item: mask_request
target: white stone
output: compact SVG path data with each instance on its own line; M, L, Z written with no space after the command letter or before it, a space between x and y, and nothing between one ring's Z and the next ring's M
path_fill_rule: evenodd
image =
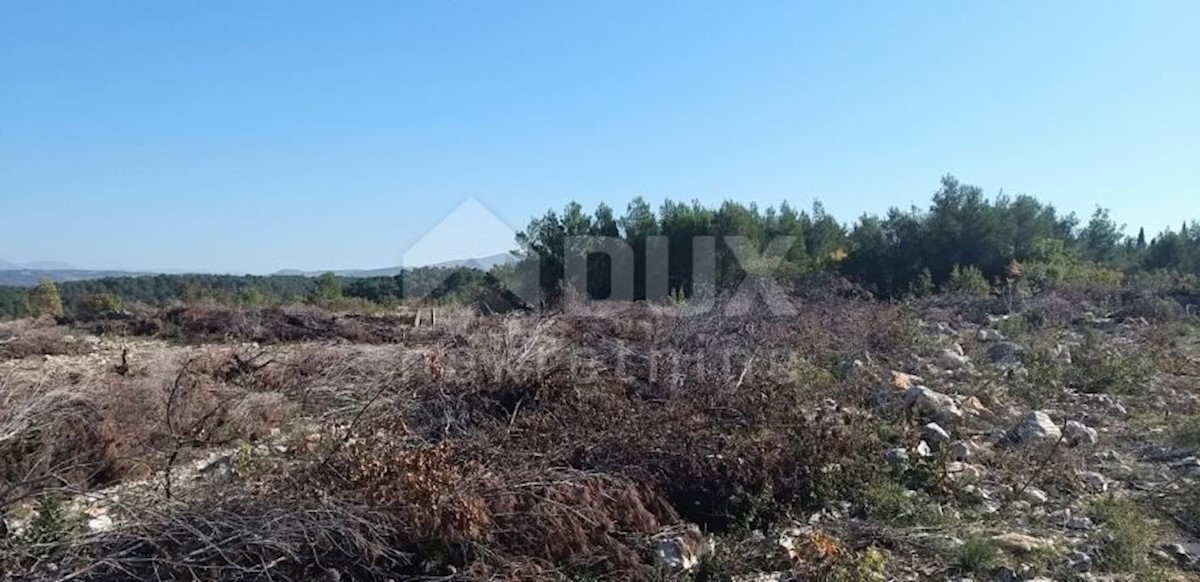
M732 582L786 582L794 579L791 574L787 572L775 572L765 573L761 573L736 576L732 577Z
M1010 551L1025 553L1052 549L1054 545L1053 541L1015 532L995 535L991 538L994 543L1004 549Z
M704 535L696 525L690 523L685 527L674 527L655 535L658 556L664 565L672 570L685 571L695 568L705 556L715 551L715 543L712 538Z
M948 431L935 422L930 422L923 426L923 435L925 439L935 445L940 445L949 441L951 437Z
M1090 471L1086 471L1079 474L1080 479L1091 489L1098 493L1102 493L1108 491L1109 485L1108 479L1098 472Z
M929 445L923 440L919 442L914 451L918 456L923 457L928 457L932 456L932 452Z
M1039 505L1044 504L1049 500L1047 493L1040 489L1032 486L1027 488L1023 491L1022 495L1025 500L1033 504Z
M947 476L953 481L961 483L973 483L981 481L986 475L986 470L981 466L960 462L949 462L946 467Z
M977 337L980 342L996 342L1006 340L1005 336L998 330L987 328L981 328L978 332Z
M916 386L905 392L905 401L907 406L914 408L920 413L945 419L957 419L963 417L963 411L950 396L938 392L924 386Z
M1016 429L1016 435L1021 443L1052 443L1061 438L1062 434L1059 428L1045 412L1039 411L1031 411L1023 417Z
M111 517L107 515L101 515L86 521L86 529L91 533L102 533L110 530L114 527L114 523Z
M1098 441L1098 433L1095 429L1075 420L1071 420L1065 424L1064 429L1068 442L1073 446L1086 445L1095 445Z
M968 368L971 363L969 358L961 353L961 346L954 344L958 349L945 349L939 355L938 361L941 366L948 370L958 370Z
M1071 569L1077 572L1087 572L1091 570L1093 560L1088 554L1078 551L1072 551L1067 557L1067 566Z

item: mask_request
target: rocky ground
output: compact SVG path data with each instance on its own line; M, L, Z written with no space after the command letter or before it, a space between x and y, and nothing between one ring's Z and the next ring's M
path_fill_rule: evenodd
M256 342L253 313L242 313L222 340L220 319L207 312L203 332L106 333L45 322L10 322L0 330L0 579L321 579L1064 580L1200 580L1200 324L1181 306L1160 298L1153 311L1123 300L1050 297L1008 301L946 297L900 305L845 298L806 298L800 316L690 314L681 307L588 307L555 314L444 317L438 327L359 336Z

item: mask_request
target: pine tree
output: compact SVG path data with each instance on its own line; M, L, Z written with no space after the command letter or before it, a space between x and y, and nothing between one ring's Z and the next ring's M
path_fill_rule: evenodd
M342 283L334 273L330 272L326 272L319 277L316 282L316 289L313 296L313 302L319 305L328 306L333 304L343 297L343 290Z
M57 287L54 283L48 280L43 280L37 287L30 291L28 303L32 314L36 317L49 316L56 318L62 318L64 314L63 303Z
M991 290L991 286L979 268L973 265L962 266L954 265L947 283L947 291L975 295L987 295Z
M928 268L923 268L912 285L912 295L916 297L926 297L933 294L935 290L935 286L932 274Z

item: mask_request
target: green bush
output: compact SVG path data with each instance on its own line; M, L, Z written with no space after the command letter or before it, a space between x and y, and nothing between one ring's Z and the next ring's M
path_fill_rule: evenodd
M978 574L984 574L997 566L1002 554L998 546L991 540L985 537L974 537L966 541L955 550L955 565L963 571Z
M917 298L926 297L932 295L935 290L935 286L932 274L928 268L923 268L911 286L910 294Z
M68 510L64 496L60 493L51 491L45 493L40 497L38 508L23 537L25 541L31 544L54 544L64 541L80 526L81 518L70 514Z
M1151 559L1151 554L1158 544L1158 530L1136 503L1130 499L1110 496L1094 502L1091 507L1091 514L1102 527L1101 546L1097 556L1100 565L1105 571L1136 574L1140 580L1158 573Z
M123 301L117 296L110 293L96 293L87 295L81 299L76 307L75 312L75 316L85 319L94 319L103 317L108 315L121 313L123 310Z
M798 355L793 357L790 367L790 380L800 393L817 397L824 395L826 390L835 384L837 380L835 374L828 369L807 358Z
M978 267L971 265L964 267L955 264L945 288L950 292L974 295L986 295L991 293L991 287L986 278Z
M1173 440L1181 446L1200 448L1200 416L1187 416L1174 422L1175 426L1173 435Z
M63 303L57 287L52 281L44 280L29 293L28 304L32 314L36 317L50 316L56 318L61 318L64 314Z
M1097 332L1091 331L1085 334L1083 343L1073 354L1073 365L1070 369L1069 384L1078 391L1089 393L1128 393L1146 384L1156 372L1156 365L1154 359L1143 347L1132 347L1123 349L1105 342Z
M890 522L917 525L937 525L949 523L953 519L943 512L932 500L920 493L913 492L896 481L881 479L872 483L865 488L863 495L863 503L866 514L871 518Z
M343 285L340 279L332 272L326 272L317 278L316 283L316 287L310 299L313 304L324 307L330 306L343 298Z

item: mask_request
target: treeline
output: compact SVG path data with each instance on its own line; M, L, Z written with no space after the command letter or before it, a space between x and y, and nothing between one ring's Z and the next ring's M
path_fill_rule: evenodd
M1200 224L1192 222L1148 238L1143 230L1132 236L1103 209L1098 209L1084 222L1030 196L985 196L981 189L944 177L928 208L891 209L882 215L864 215L852 224L839 223L817 203L805 211L784 203L777 208L726 202L715 208L667 200L655 211L643 198L634 199L620 217L604 203L588 214L577 202L533 220L516 238L526 260L485 273L475 269L430 267L407 270L394 277L358 278L283 276L176 275L112 278L59 284L60 310L67 317L119 310L134 305L161 306L205 301L256 307L302 302L353 310L394 307L407 297L436 301L468 301L507 286L529 301L529 282L551 304L570 288L598 299L613 295L612 271L633 273L634 297L694 295L699 272L712 272L711 284L720 287L739 284L748 270L787 281L816 273L839 272L881 297L919 296L940 291L988 292L1017 281L1034 288L1055 285L1114 288L1133 279L1161 277L1194 285L1200 270ZM13 318L54 309L49 289L0 288L0 317ZM608 237L630 251L608 253L574 247L579 237ZM712 265L693 265L696 237L715 237ZM571 256L584 257L585 280L568 286L564 274ZM665 277L659 272L648 256L665 258Z
M397 305L406 297L417 297L429 301L462 301L476 294L488 284L488 275L476 269L462 268L424 267L406 270L392 277L346 278L327 274L317 278L287 275L257 276L213 275L166 275L111 278L40 285L36 288L0 287L0 318L16 318L43 314L61 317L88 317L107 312L118 312L137 305L160 307L174 304L206 302L251 307L264 307L301 303L314 303L333 308L359 309L384 308ZM57 298L48 302L43 298L49 294Z
M1130 237L1105 209L1097 209L1086 222L1027 195L986 197L981 188L963 184L950 176L943 178L928 208L892 209L882 216L867 214L851 225L840 224L815 203L811 211L799 210L785 202L777 208L726 202L717 208L667 201L655 213L642 198L634 199L620 218L604 204L588 215L578 203L571 203L561 212L551 211L532 221L517 240L527 254L541 256L541 291L550 296L562 294L569 239L581 236L619 237L633 249L635 291L645 297L647 241L663 236L667 243L669 293L691 294L696 281L692 261L694 236L718 236L715 264L716 286L740 283L746 271L761 267L783 280L827 270L844 274L882 297L918 295L944 290L986 290L1016 278L1035 284L1119 285L1128 276L1166 272L1193 276L1200 272L1200 225L1186 223L1177 231L1162 232L1149 241L1143 230ZM611 257L595 252L588 258L587 294L601 299L610 291ZM769 260L768 248L781 237L793 237L778 265ZM744 237L753 251L739 255L722 237Z

